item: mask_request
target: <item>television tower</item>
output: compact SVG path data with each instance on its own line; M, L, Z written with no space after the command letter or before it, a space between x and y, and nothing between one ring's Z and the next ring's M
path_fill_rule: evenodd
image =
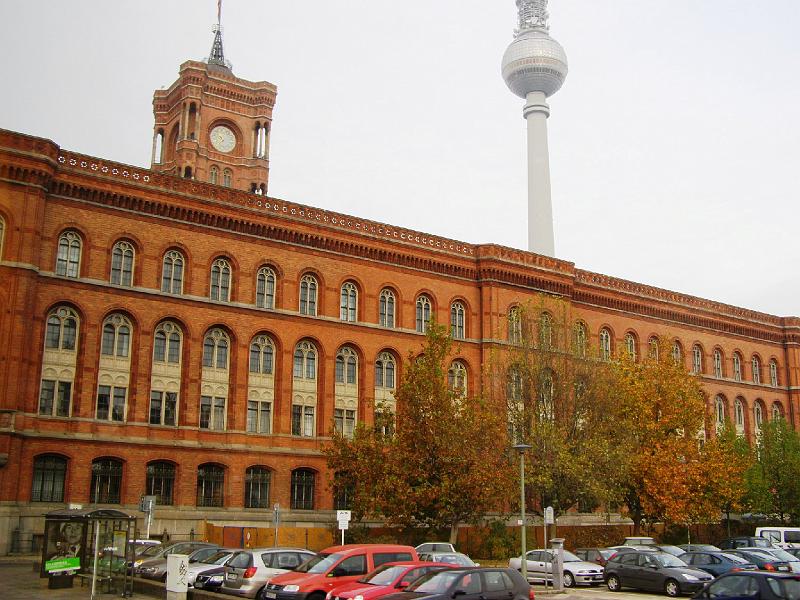
M514 39L505 52L502 62L502 75L510 90L515 94L526 100L522 115L527 122L528 166L528 239L530 252L551 256L555 256L547 131L547 119L550 113L546 99L560 89L568 72L567 56L561 45L549 36L547 0L516 0L519 22Z

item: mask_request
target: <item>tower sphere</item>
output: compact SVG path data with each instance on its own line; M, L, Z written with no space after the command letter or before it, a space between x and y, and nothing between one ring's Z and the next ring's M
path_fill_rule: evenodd
M502 75L508 87L516 95L525 99L530 92L542 92L548 97L560 89L568 72L568 66L566 54L563 48L556 40L552 39L544 28L537 27L520 32L507 48L502 60Z

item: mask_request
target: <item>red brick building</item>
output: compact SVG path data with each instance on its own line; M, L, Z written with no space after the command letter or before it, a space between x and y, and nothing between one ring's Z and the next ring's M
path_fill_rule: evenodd
M333 522L334 501L320 448L333 425L347 431L358 421L371 421L376 400L390 401L409 351L419 347L427 319L451 324L461 350L453 368L472 390L481 388L481 369L492 345L506 343L509 310L543 292L564 298L600 355L610 355L625 345L643 355L652 337L669 338L683 361L702 378L712 410L752 436L762 422L781 416L797 427L800 395L800 318L769 315L580 270L571 263L491 244L472 245L268 197L268 148L276 86L237 79L223 63L185 62L173 87L155 93L153 163L150 170L68 152L52 141L0 130L0 306L0 499L0 552L6 553L12 530L41 533L43 513L68 503L115 505L134 511L144 493L159 496L154 530L183 535L203 521L268 524L273 503L280 503L285 525Z

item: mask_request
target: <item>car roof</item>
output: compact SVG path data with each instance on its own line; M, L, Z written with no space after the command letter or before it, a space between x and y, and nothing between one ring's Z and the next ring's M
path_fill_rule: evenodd
M291 551L308 553L315 554L314 552L305 548L285 547L274 547L270 547L256 548L250 548L238 549L238 551L245 552L260 552L258 553L268 552Z
M411 551L416 552L415 548L411 546L395 544L351 544L347 545L332 546L324 549L320 553L333 554L331 553L344 554L352 554L369 550L374 552L389 551Z

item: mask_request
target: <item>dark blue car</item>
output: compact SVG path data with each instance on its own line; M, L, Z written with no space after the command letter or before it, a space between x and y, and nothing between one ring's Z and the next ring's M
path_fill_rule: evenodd
M755 563L751 562L740 556L720 551L698 551L696 552L688 552L682 555L681 559L688 564L694 567L705 571L715 576L718 576L731 571L751 570L755 570L759 567Z
M800 575L796 574L779 573L758 571L741 571L720 576L692 598L696 600L750 600L754 599L765 600L800 600Z

